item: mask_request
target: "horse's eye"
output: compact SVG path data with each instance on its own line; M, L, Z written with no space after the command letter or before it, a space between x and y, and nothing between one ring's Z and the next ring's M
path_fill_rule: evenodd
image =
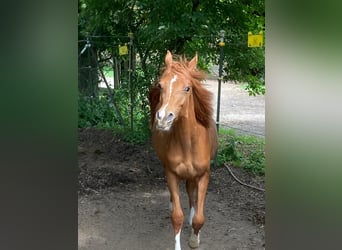
M189 92L190 91L190 87L188 86L187 87L186 86L184 90L186 91L184 92Z

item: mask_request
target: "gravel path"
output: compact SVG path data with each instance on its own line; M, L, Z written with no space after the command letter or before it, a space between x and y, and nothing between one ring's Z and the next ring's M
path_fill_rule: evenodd
M248 91L244 90L241 84L237 84L229 82L225 83L221 83L221 95L220 116L220 120L219 124L224 127L235 128L237 132L264 137L265 135L265 95L249 96ZM218 80L208 80L204 83L210 91L211 90L214 95L214 101L213 101L215 113L215 118L216 120L217 104Z

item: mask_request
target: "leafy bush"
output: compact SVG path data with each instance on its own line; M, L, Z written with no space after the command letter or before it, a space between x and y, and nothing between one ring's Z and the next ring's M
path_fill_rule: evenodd
M217 161L218 165L222 165L225 163L229 163L237 167L242 167L253 172L254 173L260 175L265 175L265 143L264 139L255 136L237 135L235 130L231 129L227 130L227 129L220 128L219 133L219 146L217 156Z
M115 94L113 97L115 105L110 97L107 89L99 89L97 96L86 96L79 93L78 100L78 114L79 118L78 123L78 128L91 127L110 129L116 134L126 141L132 143L137 144L145 142L150 136L149 126L149 108L146 96L148 92L147 84L143 81L144 76L138 69L136 73L133 92L133 104L130 103L130 88L127 80L122 80L121 87L120 89L115 89ZM131 128L131 105L133 105L133 131ZM120 123L120 118L121 116L124 124Z
M79 94L78 99L78 128L90 127L107 128L111 128L118 123L118 117L116 113L112 103L110 102L108 97L99 95L100 96L94 97L92 96L90 97Z

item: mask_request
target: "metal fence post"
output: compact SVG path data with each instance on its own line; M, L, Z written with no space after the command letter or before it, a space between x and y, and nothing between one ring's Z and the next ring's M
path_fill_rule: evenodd
M130 94L130 127L133 132L133 126L134 120L133 122L134 116L133 111L133 100L134 102L133 93L133 76L132 72L133 70L133 49L133 33L129 31L128 36L130 38L129 45L129 76Z
M219 66L219 70L218 85L217 106L217 114L216 119L217 133L219 130L220 110L221 89L222 74L223 62L223 48L225 44L224 41L225 31L223 30L221 30L219 34L220 36L220 41L218 44L220 47Z
M225 44L224 41L225 31L223 30L221 30L219 34L220 36L220 41L218 44L220 48L219 65L218 87L217 102L217 109L216 122L217 134L219 131L220 111L220 107L221 91L222 72L223 64L223 48ZM215 157L214 165L217 166L217 151Z

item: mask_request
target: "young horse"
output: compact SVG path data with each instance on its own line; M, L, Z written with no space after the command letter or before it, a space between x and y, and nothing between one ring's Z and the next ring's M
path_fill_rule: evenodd
M149 97L151 112L152 142L155 150L164 167L171 200L171 215L175 238L175 249L180 250L180 235L183 222L183 213L180 202L179 191L179 184L181 180L186 180L186 188L189 200L190 208L190 213L189 222L192 227L192 231L189 243L190 247L194 248L198 247L200 241L199 236L200 230L204 223L204 217L203 213L205 197L209 180L210 166L210 160L214 157L217 147L217 136L216 127L212 117L213 110L211 106L212 94L201 85L200 80L204 79L205 74L196 69L197 61L197 54L190 62L184 61L173 61L171 52L167 51L165 59L165 69L158 83L150 89Z

